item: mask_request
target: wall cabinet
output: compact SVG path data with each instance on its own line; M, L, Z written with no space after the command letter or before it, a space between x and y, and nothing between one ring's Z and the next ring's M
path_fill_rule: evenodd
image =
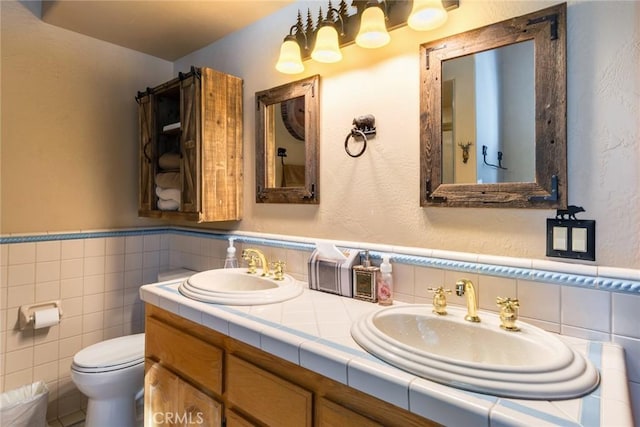
M434 426L438 424L395 406L209 329L152 305L146 304L146 325L145 426L154 426L153 415L166 410L175 411L185 419L185 413L190 413L192 417L207 416L209 421L203 425L235 427L263 426L322 427L356 425L365 427L384 426Z
M189 73L180 73L177 78L138 94L139 140L139 216L204 222L238 220L242 218L242 190L243 186L242 157L242 137L242 79L205 67L199 68L193 67Z

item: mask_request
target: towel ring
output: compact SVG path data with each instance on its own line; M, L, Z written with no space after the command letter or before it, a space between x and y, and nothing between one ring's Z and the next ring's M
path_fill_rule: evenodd
M344 147L346 152L350 157L355 158L359 157L366 151L367 145L367 138L364 132L358 129L354 128L347 136L345 140ZM351 137L355 138L358 135L363 138L363 147L358 153L354 154L349 150L348 144Z
M344 144L345 150L350 157L355 158L359 157L366 151L367 145L367 135L374 136L376 135L375 118L372 114L365 115L354 118L352 123L353 127L347 136ZM355 154L351 153L348 146L349 140L352 136L355 140L356 136L361 136L364 144L361 150Z

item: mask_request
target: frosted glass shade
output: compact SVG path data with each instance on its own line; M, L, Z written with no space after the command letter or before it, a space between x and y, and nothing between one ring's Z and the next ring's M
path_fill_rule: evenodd
M317 31L315 46L311 54L313 60L324 63L333 63L338 62L343 58L340 50L337 30L331 25L324 25Z
M390 36L386 28L385 18L384 13L379 6L372 6L365 9L361 17L360 28L355 40L356 44L365 48L376 48L381 47L389 43L390 39Z
M409 27L415 30L421 31L432 30L444 24L447 19L447 12L444 8L441 0L414 0L413 7L407 22Z
M275 68L279 72L287 74L297 74L304 71L304 66L302 63L300 46L293 36L288 36L283 42L281 46L279 58Z

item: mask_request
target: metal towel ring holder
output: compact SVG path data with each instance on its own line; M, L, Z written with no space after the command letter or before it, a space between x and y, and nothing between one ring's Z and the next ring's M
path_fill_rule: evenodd
M350 157L355 158L360 157L366 151L367 145L367 135L375 136L376 132L375 123L375 117L371 114L362 116L353 119L353 127L345 139L344 146L346 152ZM363 142L363 148L357 153L352 153L349 149L349 139L353 137L356 141L356 137L361 137Z

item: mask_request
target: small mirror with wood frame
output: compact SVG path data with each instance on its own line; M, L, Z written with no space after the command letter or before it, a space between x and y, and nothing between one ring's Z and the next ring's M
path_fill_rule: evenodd
M256 117L256 203L286 203L319 204L319 85L320 79L318 74L307 78L256 93L257 112Z
M421 45L420 49L421 75L420 103L421 175L421 206L533 208L567 208L566 71L566 3Z

